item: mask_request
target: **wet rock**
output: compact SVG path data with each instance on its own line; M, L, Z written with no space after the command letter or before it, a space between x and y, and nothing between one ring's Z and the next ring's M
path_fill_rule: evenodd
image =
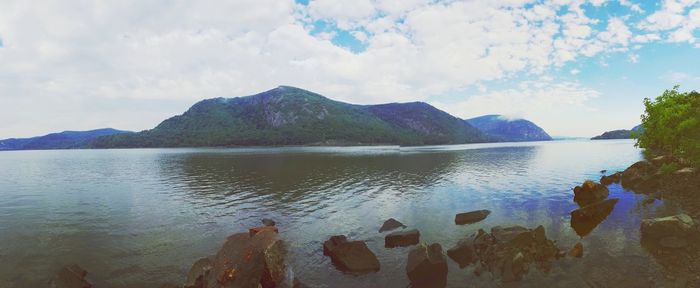
M603 169L605 170L600 170L600 173L603 174L607 173L607 170Z
M206 257L198 260L193 264L189 272L188 271L187 279L184 286L186 288L204 288L208 287L207 281L211 270L213 267L213 257Z
M574 245L574 246L568 253L568 255L572 257L581 258L583 255L583 248L582 243L578 242Z
M49 282L49 288L89 288L93 287L91 283L86 279L87 271L75 264L65 266L59 270Z
M390 231L399 228L406 228L406 226L402 223L398 221L393 218L390 218L384 222L382 226L379 230L380 233L387 231Z
M473 246L473 239L471 238L460 240L454 247L450 248L447 252L448 257L454 261L462 268L474 263L478 260L478 256L477 256Z
M256 227L249 229L250 238L261 232L266 231L277 233L278 233L278 228L274 226L264 226L260 227Z
M418 244L420 237L420 232L415 229L407 231L394 232L385 236L385 247L389 248L410 246Z
M559 249L554 245L554 242L546 238L544 227L540 226L535 229L531 230L521 226L516 226L504 227L496 226L491 229L491 233L487 233L480 229L474 240L474 248L479 260L477 266L481 270L487 270L494 276L500 278L504 282L519 281L523 275L529 271L529 266L534 263L539 270L546 272L551 268L551 261L559 257L560 253Z
M619 183L621 178L622 173L621 172L617 172L609 176L604 175L601 177L600 182L601 184L606 186L615 183Z
M643 160L635 163L622 172L621 177L621 183L624 188L637 191L648 190L654 186L655 184L654 180L652 176L656 171L656 169L652 163L645 160Z
M310 287L304 284L299 280L295 278L293 284L292 288L308 288Z
M409 254L406 268L406 272L411 283L411 287L418 288L432 288L445 287L447 278L448 268L446 258L442 251L442 247L437 242L428 246L422 244L412 250Z
M601 184L595 182L591 180L587 180L580 186L576 186L574 189L574 201L582 207L599 201L603 200L608 197L609 192L607 187Z
M324 254L330 257L332 261L339 270L357 274L361 274L380 271L380 264L376 256L367 246L364 241L347 241L346 237L342 235L333 236L324 243Z
M276 226L276 222L274 220L267 218L263 218L262 221L263 225L266 226Z
M262 288L266 288L289 287L293 285L293 273L290 273L290 270L285 261L288 251L286 244L282 241L275 241L269 248L264 250L265 269L262 277L260 281Z
M166 283L168 284L164 284L159 287L160 288L179 288L183 287L172 283Z
M475 211L472 211L464 213L457 214L455 217L455 224L460 225L468 224L472 224L481 221L486 218L487 218L491 211L487 210L479 210Z
M664 248L673 249L678 249L686 247L688 244L687 240L678 237L672 236L668 236L670 237L666 237L662 238L659 242L659 245Z
M575 210L571 212L571 226L580 237L583 237L589 234L601 223L610 215L619 200L620 199L614 198L591 204Z
M686 214L681 214L672 216L660 218L646 219L642 220L641 225L641 232L642 238L651 239L660 239L671 236L683 238L689 235L693 230L695 224L692 218Z

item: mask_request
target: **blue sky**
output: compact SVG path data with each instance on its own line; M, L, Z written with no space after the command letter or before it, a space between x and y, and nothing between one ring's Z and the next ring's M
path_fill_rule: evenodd
M554 135L590 136L614 129L629 128L639 123L643 97L653 97L679 83L682 90L699 90L700 82L700 0L635 1L631 0L553 1L509 0L505 1L369 0L238 0L225 3L163 2L124 1L103 4L85 1L34 4L26 1L0 1L0 138L29 136L64 130L78 130L105 127L134 130L150 129L166 118L181 113L199 99L248 95L285 85L301 87L341 101L364 104L395 102L425 101L462 119L487 114L502 114L512 118L529 118Z

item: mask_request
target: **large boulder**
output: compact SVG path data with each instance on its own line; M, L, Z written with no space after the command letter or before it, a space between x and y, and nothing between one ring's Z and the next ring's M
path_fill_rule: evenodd
M324 254L330 257L333 263L339 270L356 274L363 274L372 272L376 272L380 270L380 264L376 256L367 246L364 241L347 241L346 237L342 235L333 236L324 243Z
M654 188L655 183L653 175L656 173L657 169L651 162L646 160L642 160L635 163L622 172L621 177L621 182L622 186L626 189L642 192L651 188Z
M206 257L198 260L193 264L188 273L184 288L204 288L208 287L207 281L214 262L213 257Z
M655 239L659 240L668 237L672 237L685 238L694 232L694 226L695 224L692 218L686 214L677 215L659 218L647 219L642 220L641 225L641 235L643 239Z
M442 247L437 242L428 246L422 244L412 250L409 254L406 268L406 272L411 283L411 287L418 288L431 288L446 287L448 268L446 258L442 251Z
M89 288L93 287L91 283L86 279L87 271L75 264L71 264L63 267L54 275L49 282L48 286L51 288Z
M487 210L476 210L478 211L473 211L462 213L456 214L455 219L455 224L460 225L468 224L472 224L481 221L486 218L487 218L491 211Z
M577 186L573 189L574 193L574 201L582 207L587 205L593 203L603 200L608 197L609 192L606 186L595 182L591 180L586 180L581 186Z
M394 232L386 235L385 240L385 247L389 248L410 246L415 245L419 243L420 236L420 232L415 229L406 231Z
M571 226L580 237L583 237L589 234L610 215L619 200L616 197L591 204L575 210L571 212L571 218L570 222Z
M390 231L399 228L406 228L406 226L402 223L393 218L390 218L384 222L382 226L379 230L380 233L387 231Z

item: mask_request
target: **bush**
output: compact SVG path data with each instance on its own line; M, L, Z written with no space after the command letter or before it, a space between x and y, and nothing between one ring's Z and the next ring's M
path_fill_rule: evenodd
M654 155L667 155L686 160L696 167L700 164L700 93L695 91L689 92L679 92L677 85L673 89L665 91L653 101L648 98L644 98L645 112L642 116L642 127L644 132L640 134L637 140L637 146L646 149L647 153Z
M668 164L664 164L659 168L660 173L667 175L672 173L678 170L679 168L677 164L675 163L666 163Z

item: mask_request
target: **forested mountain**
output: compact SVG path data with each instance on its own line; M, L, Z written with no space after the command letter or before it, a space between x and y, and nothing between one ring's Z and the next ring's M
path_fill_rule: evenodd
M67 131L29 138L13 138L0 140L0 150L30 150L53 149L85 148L90 141L98 137L110 135L130 133L131 132L118 130L110 128L103 128L105 129L100 129L85 131Z
M541 141L552 140L552 138L541 128L532 122L524 119L508 119L501 115L487 115L464 120L481 131L490 136L494 139L502 141L514 142L521 141Z

